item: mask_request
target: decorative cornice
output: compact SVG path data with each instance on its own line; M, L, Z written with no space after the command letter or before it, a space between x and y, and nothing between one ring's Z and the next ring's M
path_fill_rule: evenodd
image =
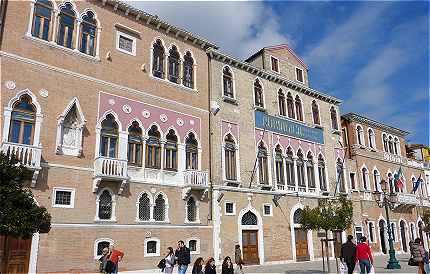
M276 83L297 91L306 95L308 95L320 100L325 101L331 104L339 105L343 102L338 98L328 95L324 93L300 84L286 78L282 76L265 70L254 66L251 64L240 60L234 57L232 57L213 48L207 50L209 57L230 65L265 79Z
M380 129L387 133L390 133L398 136L403 138L409 134L409 132L396 128L392 126L388 125L382 123L371 119L360 115L356 113L348 113L343 115L340 117L348 121L352 121L372 126L372 127Z
M160 31L165 31L166 35L170 33L176 37L182 39L200 47L205 50L209 48L218 48L217 45L197 35L181 28L172 25L158 18L158 16L150 14L134 7L122 1L118 0L99 0L103 6L108 5L112 7L114 12L118 13L122 13L128 17L133 17L134 20L147 25L156 29Z

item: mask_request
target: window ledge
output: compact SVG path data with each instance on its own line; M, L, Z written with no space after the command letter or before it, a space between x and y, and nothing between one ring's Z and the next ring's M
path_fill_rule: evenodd
M193 89L185 86L181 84L179 84L172 82L165 78L161 78L153 76L152 71L147 72L149 73L150 78L173 86L184 90L190 92L194 93L198 93L199 92L198 89Z
M254 109L258 111L267 112L265 108L260 106L254 106Z
M238 104L238 103L237 99L226 96L223 96L222 98L224 102L232 104L237 106Z
M184 223L184 224L191 225L200 225L201 224L200 220L192 221L185 220Z
M324 129L324 127L320 125L316 124L314 124L314 128L323 129Z
M58 45L53 41L47 41L27 34L23 37L32 41L46 45L50 47L58 49L63 51L69 54L75 55L94 62L101 62L101 59L97 56L93 56L85 54L81 52L77 49L72 49Z
M332 134L339 135L340 136L341 135L341 131L340 130L332 129Z
M104 220L96 218L94 221L94 222L102 224L100 223L116 223L117 221L116 219L106 220L102 219Z
M224 180L224 184L228 186L236 187L240 187L241 183L240 181L230 180Z

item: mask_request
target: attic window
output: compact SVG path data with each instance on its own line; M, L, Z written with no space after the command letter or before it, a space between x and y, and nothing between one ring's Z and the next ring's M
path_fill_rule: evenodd
M276 58L272 56L271 57L271 69L272 71L279 72L279 60Z
M302 83L303 83L303 70L299 68L296 68L296 80Z

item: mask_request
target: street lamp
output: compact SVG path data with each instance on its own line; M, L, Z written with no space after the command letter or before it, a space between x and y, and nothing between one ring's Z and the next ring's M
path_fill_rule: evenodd
M394 209L397 202L396 194L389 190L388 189L388 184L383 178L380 183L381 189L382 191L376 189L373 193L374 198L379 208L385 208L385 210L387 221L387 227L389 246L389 260L387 265L387 269L400 269L401 267L398 260L396 259L393 241L393 232L391 228L391 225L389 217L389 209L392 210Z

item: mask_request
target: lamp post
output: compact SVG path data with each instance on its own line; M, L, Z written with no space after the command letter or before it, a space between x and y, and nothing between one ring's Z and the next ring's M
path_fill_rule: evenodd
M393 241L393 232L391 228L391 225L389 217L389 209L392 210L395 208L396 202L396 194L389 190L386 181L382 179L380 183L381 187L381 191L379 190L374 191L373 194L375 200L379 208L385 208L385 210L387 221L387 227L389 246L389 258L387 266L387 269L400 269L401 267L398 260L396 259Z

